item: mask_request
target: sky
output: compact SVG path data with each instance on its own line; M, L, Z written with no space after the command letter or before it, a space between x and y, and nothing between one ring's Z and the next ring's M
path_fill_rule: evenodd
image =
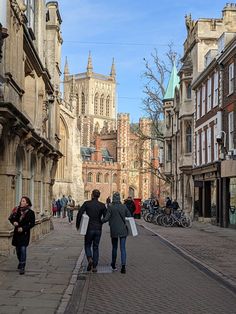
M202 18L221 18L223 9L227 1L217 0L148 0L58 0L59 8L62 19L62 35L63 39L62 52L62 71L63 73L66 56L69 64L70 74L76 74L86 71L88 56L91 51L94 72L106 75L110 74L113 57L116 68L118 112L129 113L131 122L137 122L141 116L145 116L142 103L145 96L143 92L146 81L143 75L145 69L144 58L151 61L151 55L156 48L159 57L164 60L168 48L168 44L173 43L173 49L182 56L183 52L183 44L186 37L185 15L191 13L193 21Z

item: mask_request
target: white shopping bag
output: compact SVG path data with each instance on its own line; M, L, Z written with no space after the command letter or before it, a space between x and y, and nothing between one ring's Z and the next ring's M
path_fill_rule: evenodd
M125 217L127 228L128 226L128 234L133 236L137 236L138 234L135 221L133 217Z
M85 235L86 234L89 221L89 217L85 212L82 216L80 224L78 231L81 235Z

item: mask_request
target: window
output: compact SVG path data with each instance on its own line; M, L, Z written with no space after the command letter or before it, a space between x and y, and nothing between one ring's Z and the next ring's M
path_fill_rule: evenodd
M109 118L110 112L110 97L108 96L106 100L106 116L108 116Z
M211 158L212 160L211 155L211 128L208 128L207 131L207 162L210 163L212 161Z
M215 124L214 127L214 159L215 161L218 160L218 144L216 139L217 133L217 124Z
M168 143L167 146L167 161L171 161L172 159L172 147L171 143Z
M202 154L201 158L202 156L202 164L205 164L205 131L202 131L201 136L201 142Z
M228 128L229 144L229 150L235 149L234 148L234 143L233 139L234 127L233 112L230 112L228 115Z
M212 82L211 78L209 78L207 84L207 111L208 113L211 109L211 107L212 103L211 105L212 95Z
M191 153L192 151L192 130L191 125L189 122L188 125L186 127L186 153Z
M100 115L104 115L104 96L102 93L100 100Z
M188 83L187 86L187 94L186 92L187 96L187 99L191 99L191 83Z
M81 114L85 114L85 96L83 92L82 91L81 100Z
M101 183L102 181L102 174L101 173L97 173L96 177L96 181L97 183Z
M200 90L197 90L197 107L196 111L197 109L197 114L196 118L199 119L201 115L201 111L200 113L201 107L201 102L200 104L201 98L201 94Z
M94 99L94 114L97 115L98 113L98 93L96 93Z
M90 171L90 173L88 173L87 178L87 182L92 182L93 180L93 175Z
M200 136L198 133L196 136L196 153L197 151L196 158L196 164L199 165L200 163Z
M214 87L213 102L213 107L217 106L218 104L218 94L219 76L218 72L215 72L214 75Z
M204 116L205 114L205 104L206 106L205 101L206 92L205 83L202 87L202 105L201 116Z
M107 174L109 173L105 174L104 178L104 182L107 183L109 182L109 174Z
M34 32L35 30L35 0L25 0L26 8L26 13L27 19L28 21L27 26L33 30Z
M234 89L234 63L231 63L229 66L229 71L228 75L229 83L229 94L233 93Z
M117 183L117 175L115 173L112 178L112 182L115 183Z

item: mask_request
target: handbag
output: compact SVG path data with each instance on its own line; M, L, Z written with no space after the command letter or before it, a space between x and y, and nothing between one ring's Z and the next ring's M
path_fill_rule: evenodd
M135 221L133 217L125 217L126 225L128 228L128 234L133 236L134 237L138 235L137 229Z
M89 216L85 213L84 213L81 218L80 224L78 230L78 232L82 235L86 235L87 230L89 221Z

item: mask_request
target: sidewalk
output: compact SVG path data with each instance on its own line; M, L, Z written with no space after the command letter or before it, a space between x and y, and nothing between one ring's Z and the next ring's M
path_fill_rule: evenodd
M221 280L224 284L229 286L235 293L236 291L236 229L221 228L210 224L211 223L205 223L193 222L192 228L169 227L165 227L146 222L142 219L136 220L137 224L155 233L164 242L176 250L182 255L202 269L208 271L208 273L217 279Z
M20 313L37 314L50 314L55 313L59 307L63 313L63 307L67 305L66 301L68 300L70 291L72 289L71 284L73 280L73 271L75 268L83 247L83 237L79 235L75 227L75 223L70 225L67 219L57 218L53 219L54 230L43 238L38 241L33 243L28 247L27 262L25 275L19 275L17 269L17 260L16 256L4 257L0 255L0 314Z

